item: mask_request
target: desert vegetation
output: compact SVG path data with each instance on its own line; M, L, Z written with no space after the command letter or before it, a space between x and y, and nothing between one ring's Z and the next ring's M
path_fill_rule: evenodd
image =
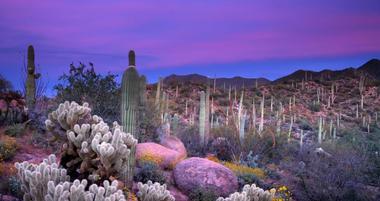
M367 73L366 68L380 68L380 61L372 60L359 69L350 69L343 74L328 72L302 72L268 83L253 82L252 86L241 84L226 84L225 80L216 78L197 81L172 77L168 79L162 78L156 83L148 84L144 75L139 74L134 51L129 52L129 65L121 77L121 84L116 81L117 74L102 75L97 73L94 64L70 64L67 74L62 75L55 87L56 97L36 97L36 81L41 75L34 71L34 49L31 45L28 49L28 70L26 94L14 91L9 81L0 76L0 159L1 199L33 201L55 200L121 200L160 201L184 200L221 201L337 201L342 200L367 201L380 199L380 131L378 116L380 96L379 78Z

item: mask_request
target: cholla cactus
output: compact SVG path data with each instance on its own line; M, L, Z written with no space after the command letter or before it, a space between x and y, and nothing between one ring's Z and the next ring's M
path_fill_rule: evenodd
M48 119L45 122L46 128L50 131L52 131L55 127L56 129L56 124L60 124L59 125L62 129L67 130L73 129L74 126L80 121L89 120L91 117L90 112L91 114L91 110L89 107L88 103L84 103L82 106L75 102L69 102L67 101L62 104L59 105L58 109L54 111L48 115ZM95 115L93 118L97 121L101 121L103 120Z
M101 178L106 179L110 176L120 176L125 174L129 165L128 161L131 151L129 149L137 144L137 140L130 134L123 132L121 126L115 121L111 129L100 117L95 115L91 116L91 110L86 103L80 105L74 102L65 102L64 104L60 104L58 109L49 114L49 119L45 122L48 130L66 130L66 135L67 139L63 146L63 153L61 156L65 158L63 167L69 168L69 172L74 171L81 173L89 173L89 179L93 181Z
M272 189L269 191L265 191L254 184L250 185L245 185L241 193L237 192L236 192L232 194L227 198L224 198L220 197L215 201L272 201L275 195L275 191L276 190Z
M38 165L33 164L26 161L20 163L16 163L15 166L18 172L17 174L21 182L21 187L24 194L23 201L43 201L45 196L48 191L47 183L50 182L53 184L57 184L61 182L69 181L70 177L67 175L67 171L64 169L58 168L58 164L57 164L55 155L50 155L47 159L43 160L43 162Z
M87 180L82 180L81 183L78 179L73 182L74 183L66 182L56 185L51 180L48 184L48 193L45 197L45 201L126 201L125 197L122 191L117 189L117 181L113 181L111 185L107 179L103 183L103 187L93 184L90 186L88 191L85 191L87 184Z
M140 201L175 201L175 199L166 188L166 184L161 185L158 183L157 182L153 184L152 181L149 181L145 184L144 184L140 182L138 184L138 191L137 195Z

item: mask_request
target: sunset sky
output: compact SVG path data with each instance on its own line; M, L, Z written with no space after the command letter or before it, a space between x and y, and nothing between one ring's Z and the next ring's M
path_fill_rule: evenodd
M0 0L0 73L13 82L16 88L20 87L21 79L20 72L28 45L33 44L36 51L36 62L44 80L49 83L49 92L59 76L68 71L70 62L94 63L96 71L103 74L109 72L120 76L128 64L128 50L135 49L137 57L137 64L139 71L147 76L150 82L155 82L160 75L199 73L209 76L226 77L238 76L251 77L265 77L272 80L299 69L321 70L326 68L339 69L346 67L357 67L372 58L380 58L380 0L267 0L263 1L249 0L224 1L220 0L208 0L176 1L172 0L130 1L123 0L103 1L98 0L78 1L73 0L61 1Z

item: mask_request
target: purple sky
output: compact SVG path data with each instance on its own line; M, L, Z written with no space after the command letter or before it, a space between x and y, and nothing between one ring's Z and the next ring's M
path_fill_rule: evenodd
M274 79L301 68L315 70L329 68L336 69L360 65L372 58L380 58L380 0L291 0L287 1L273 0L258 1L254 0L236 0L232 1L210 0L176 1L172 0L132 1L99 1L95 0L81 1L59 1L1 0L0 5L0 73L12 81L17 89L21 81L20 71L28 44L33 44L36 51L36 61L45 81L49 82L50 87L56 83L56 79L64 72L68 72L70 62L93 62L97 71L101 73L110 72L121 75L128 62L128 51L132 49L136 50L138 67L143 74L147 75L150 82L154 82L160 76L164 76L174 73L180 74L197 73L220 77L231 77L237 75L249 77L263 77Z

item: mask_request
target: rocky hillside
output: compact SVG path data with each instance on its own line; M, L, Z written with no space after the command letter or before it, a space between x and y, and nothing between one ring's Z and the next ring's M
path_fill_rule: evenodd
M289 75L285 76L273 81L273 83L281 83L295 81L309 80L318 79L323 79L336 80L349 77L354 77L359 75L362 74L370 75L372 79L380 79L380 60L376 59L372 59L361 66L357 68L350 67L342 70L335 70L337 71L329 70L324 70L317 72L314 71L298 70L293 73Z
M256 80L258 86L266 85L270 83L270 80L263 78L246 78L238 76L230 78L216 78L216 86L221 87L225 86L228 87L230 86L240 88L244 86L253 86L256 84ZM171 85L182 84L206 84L207 82L212 83L214 82L214 78L209 78L205 76L197 74L181 75L176 75L174 74L164 78L164 83L167 84Z

